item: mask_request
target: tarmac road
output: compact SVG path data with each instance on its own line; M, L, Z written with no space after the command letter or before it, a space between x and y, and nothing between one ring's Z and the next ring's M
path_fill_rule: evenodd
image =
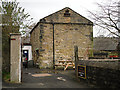
M37 68L29 68L26 70L27 69L23 69L22 82L21 84L15 84L7 83L3 82L3 86L1 87L6 88L90 88L93 87L91 88L95 87L88 84L85 82L78 81L76 77L75 76L75 71L73 70L65 70L67 71L61 70L48 70L50 69L46 70L48 69L41 70Z

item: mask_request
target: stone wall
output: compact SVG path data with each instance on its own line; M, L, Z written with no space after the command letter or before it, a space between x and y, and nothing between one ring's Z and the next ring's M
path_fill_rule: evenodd
M53 28L52 24L40 24L40 46L39 50L40 56L39 58L40 68L52 68L53 60Z
M44 20L44 21L49 22L53 21L51 22L64 23L81 23L88 24L92 24L92 22L83 16L71 9L72 8L66 7L67 8L63 8L63 9L58 11L43 18ZM63 15L67 12L65 11L69 11L67 13L71 14L69 15L71 16L67 16Z
M39 26L35 28L35 29L31 34L30 38L30 42L32 45L32 54L34 62L34 63L38 63L38 61L37 61L39 56L38 55L36 52L36 49L40 47L39 45L40 45L39 37L40 31L40 27Z
M81 60L76 62L76 68L78 64L79 65L85 65L86 67L86 74L87 78L86 81L90 83L94 84L100 87L114 88L118 88L120 87L119 82L120 84L120 64L119 60L107 60L103 61L105 60L103 59L99 60Z
M90 31L92 27L91 26L79 25L73 24L75 25L67 24L65 25L55 25L55 60L66 59L68 60L69 59L73 60L74 56L74 46L77 45L79 49L79 57L84 57L88 54L87 50L89 46L90 49L91 47L92 42L91 42L90 38L89 38L84 35L90 35L90 32L92 31ZM63 27L65 28L60 28Z
M79 48L79 57L88 57L88 53L90 55L92 55L92 42L93 26L92 22L91 22L87 19L75 12L69 8L65 8L61 10L42 19L41 20L34 28L31 32L31 42L33 50L33 58L35 62L39 63L40 68L49 68L53 66L53 27L54 29L54 38L55 58L55 62L56 64L58 60L70 59L73 60L74 58L74 47L76 44ZM70 16L71 17L64 17L64 12L65 14L66 10L69 10ZM39 51L38 58L36 55L36 49L40 50ZM54 27L53 25L54 22Z
M30 39L32 46L32 50L33 58L35 65L37 62L40 66L40 68L47 67L52 67L49 65L53 65L51 64L53 59L52 55L53 51L53 38L52 25L50 24L41 24L43 23L39 24L31 34L31 39L30 37L31 41ZM38 49L38 53L36 52Z

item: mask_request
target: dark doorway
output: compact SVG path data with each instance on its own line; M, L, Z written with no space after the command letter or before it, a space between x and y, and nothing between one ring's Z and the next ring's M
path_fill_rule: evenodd
M24 54L27 59L27 62L29 57L28 54L28 50L23 50L23 56Z
M29 56L28 50L23 50L23 67L28 68L28 64Z

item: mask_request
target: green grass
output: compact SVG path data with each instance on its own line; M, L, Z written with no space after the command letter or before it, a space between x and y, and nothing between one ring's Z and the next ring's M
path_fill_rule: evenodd
M2 71L2 77L4 81L9 82L10 82L10 73L5 71Z

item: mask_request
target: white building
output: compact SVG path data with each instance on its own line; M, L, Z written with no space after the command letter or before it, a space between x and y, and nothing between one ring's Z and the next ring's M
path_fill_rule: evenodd
M33 66L33 62L32 53L32 47L30 43L30 38L28 37L22 37L22 52L23 56L27 57L28 62L28 66Z
M33 60L32 57L32 49L31 45L23 45L22 49L23 53L24 54L28 54L28 61Z

